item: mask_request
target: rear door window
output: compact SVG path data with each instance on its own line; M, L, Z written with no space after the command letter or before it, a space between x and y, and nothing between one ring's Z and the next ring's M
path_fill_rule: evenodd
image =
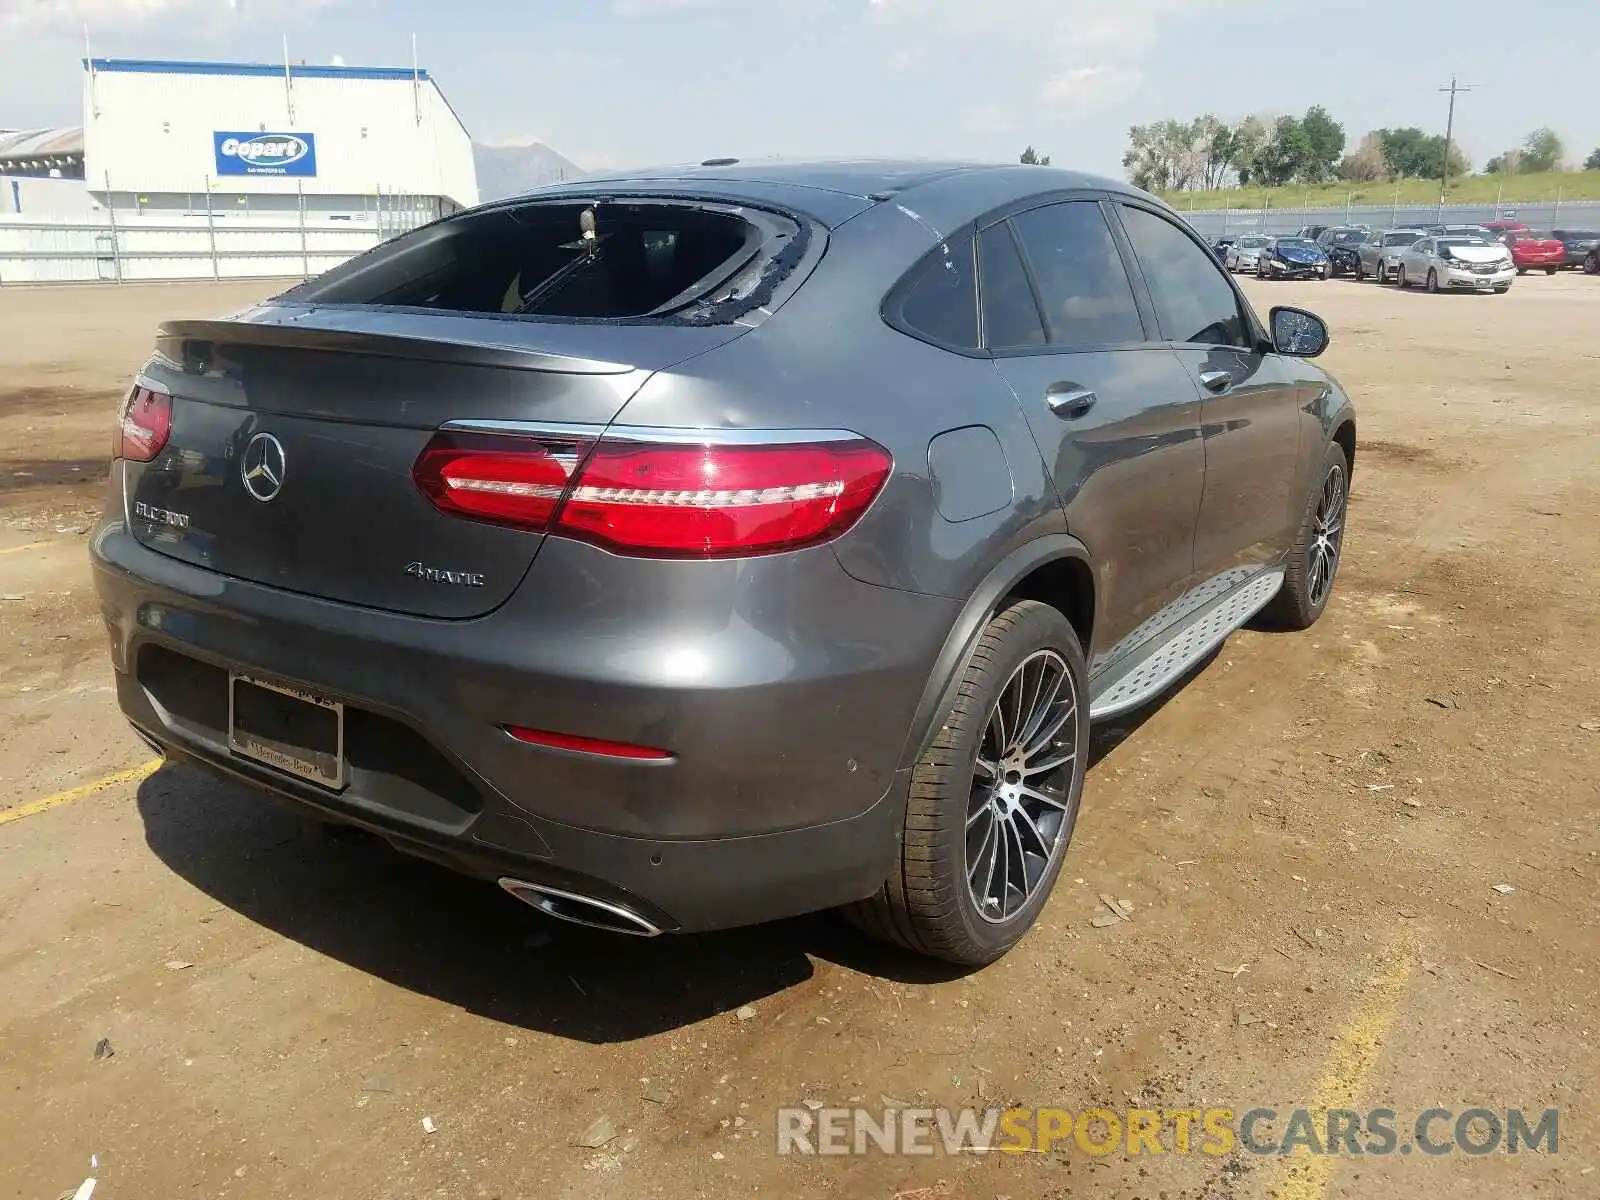
M930 255L902 301L899 316L906 326L936 342L959 348L976 348L978 344L977 289L973 257L975 244L969 235L942 244Z
M798 219L729 204L640 201L586 202L565 200L501 207L462 214L408 233L284 295L284 301L432 309L451 312L600 320L657 317L706 321L730 320L761 300L799 257L807 231Z
M1038 286L1049 344L1069 350L1141 342L1146 337L1130 281L1113 237L1097 201L1059 203L1023 213L1012 219Z
M983 231L980 237L980 284L984 322L984 340L988 349L1012 349L1045 345L1046 338L1037 303L1010 229L1009 223L1002 222Z
M1125 205L1121 207L1122 219L1147 284L1165 337L1176 342L1247 347L1247 327L1236 294L1214 257L1208 254L1175 223L1145 210Z

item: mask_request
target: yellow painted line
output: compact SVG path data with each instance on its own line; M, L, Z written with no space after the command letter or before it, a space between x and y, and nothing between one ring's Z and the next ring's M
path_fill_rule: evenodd
M38 814L122 784L142 781L154 773L162 764L163 760L155 759L140 765L107 775L97 780L0 812L0 825Z
M1382 974L1370 984L1349 1024L1343 1029L1305 1107L1310 1110L1314 1129L1325 1130L1327 1109L1355 1107L1355 1100L1364 1090L1381 1051L1383 1042L1397 1016L1407 985L1415 967L1415 954L1408 948L1403 948L1388 962ZM1291 1175L1275 1193L1279 1200L1320 1200L1326 1193L1337 1156L1330 1154L1303 1157L1298 1154L1292 1155Z
M0 556L46 547L52 543L45 541L38 541L33 543L2 549L0 549Z

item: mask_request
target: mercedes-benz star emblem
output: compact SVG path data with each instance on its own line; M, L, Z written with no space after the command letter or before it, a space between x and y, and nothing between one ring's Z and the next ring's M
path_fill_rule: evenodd
M270 502L277 497L282 488L286 469L286 456L281 443L271 434L262 432L255 435L248 443L241 464L241 475L245 487L253 498L261 502Z

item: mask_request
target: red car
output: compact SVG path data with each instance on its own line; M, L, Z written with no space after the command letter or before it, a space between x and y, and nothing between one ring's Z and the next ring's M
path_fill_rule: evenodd
M1566 249L1563 243L1544 232L1524 230L1508 232L1503 236L1519 274L1535 269L1543 269L1547 274L1554 275L1566 262Z
M1502 218L1483 223L1481 227L1488 230L1498 238L1508 234L1526 232L1528 227L1521 221L1508 218Z

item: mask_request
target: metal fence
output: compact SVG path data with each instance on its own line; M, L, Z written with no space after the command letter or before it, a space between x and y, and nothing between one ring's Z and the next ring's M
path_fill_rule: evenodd
M146 208L117 205L94 213L59 216L27 213L0 218L0 286L31 283L214 280L316 275L439 215L436 199L382 193L354 199L359 205L312 207L309 197L288 196L274 208L232 209L213 204L209 192L196 204Z
M1363 225L1375 228L1395 228L1449 224L1474 224L1497 219L1517 219L1531 228L1600 229L1600 202L1551 200L1547 202L1470 205L1368 205L1203 209L1188 209L1179 198L1174 207L1206 238L1250 233L1287 234L1307 225Z

